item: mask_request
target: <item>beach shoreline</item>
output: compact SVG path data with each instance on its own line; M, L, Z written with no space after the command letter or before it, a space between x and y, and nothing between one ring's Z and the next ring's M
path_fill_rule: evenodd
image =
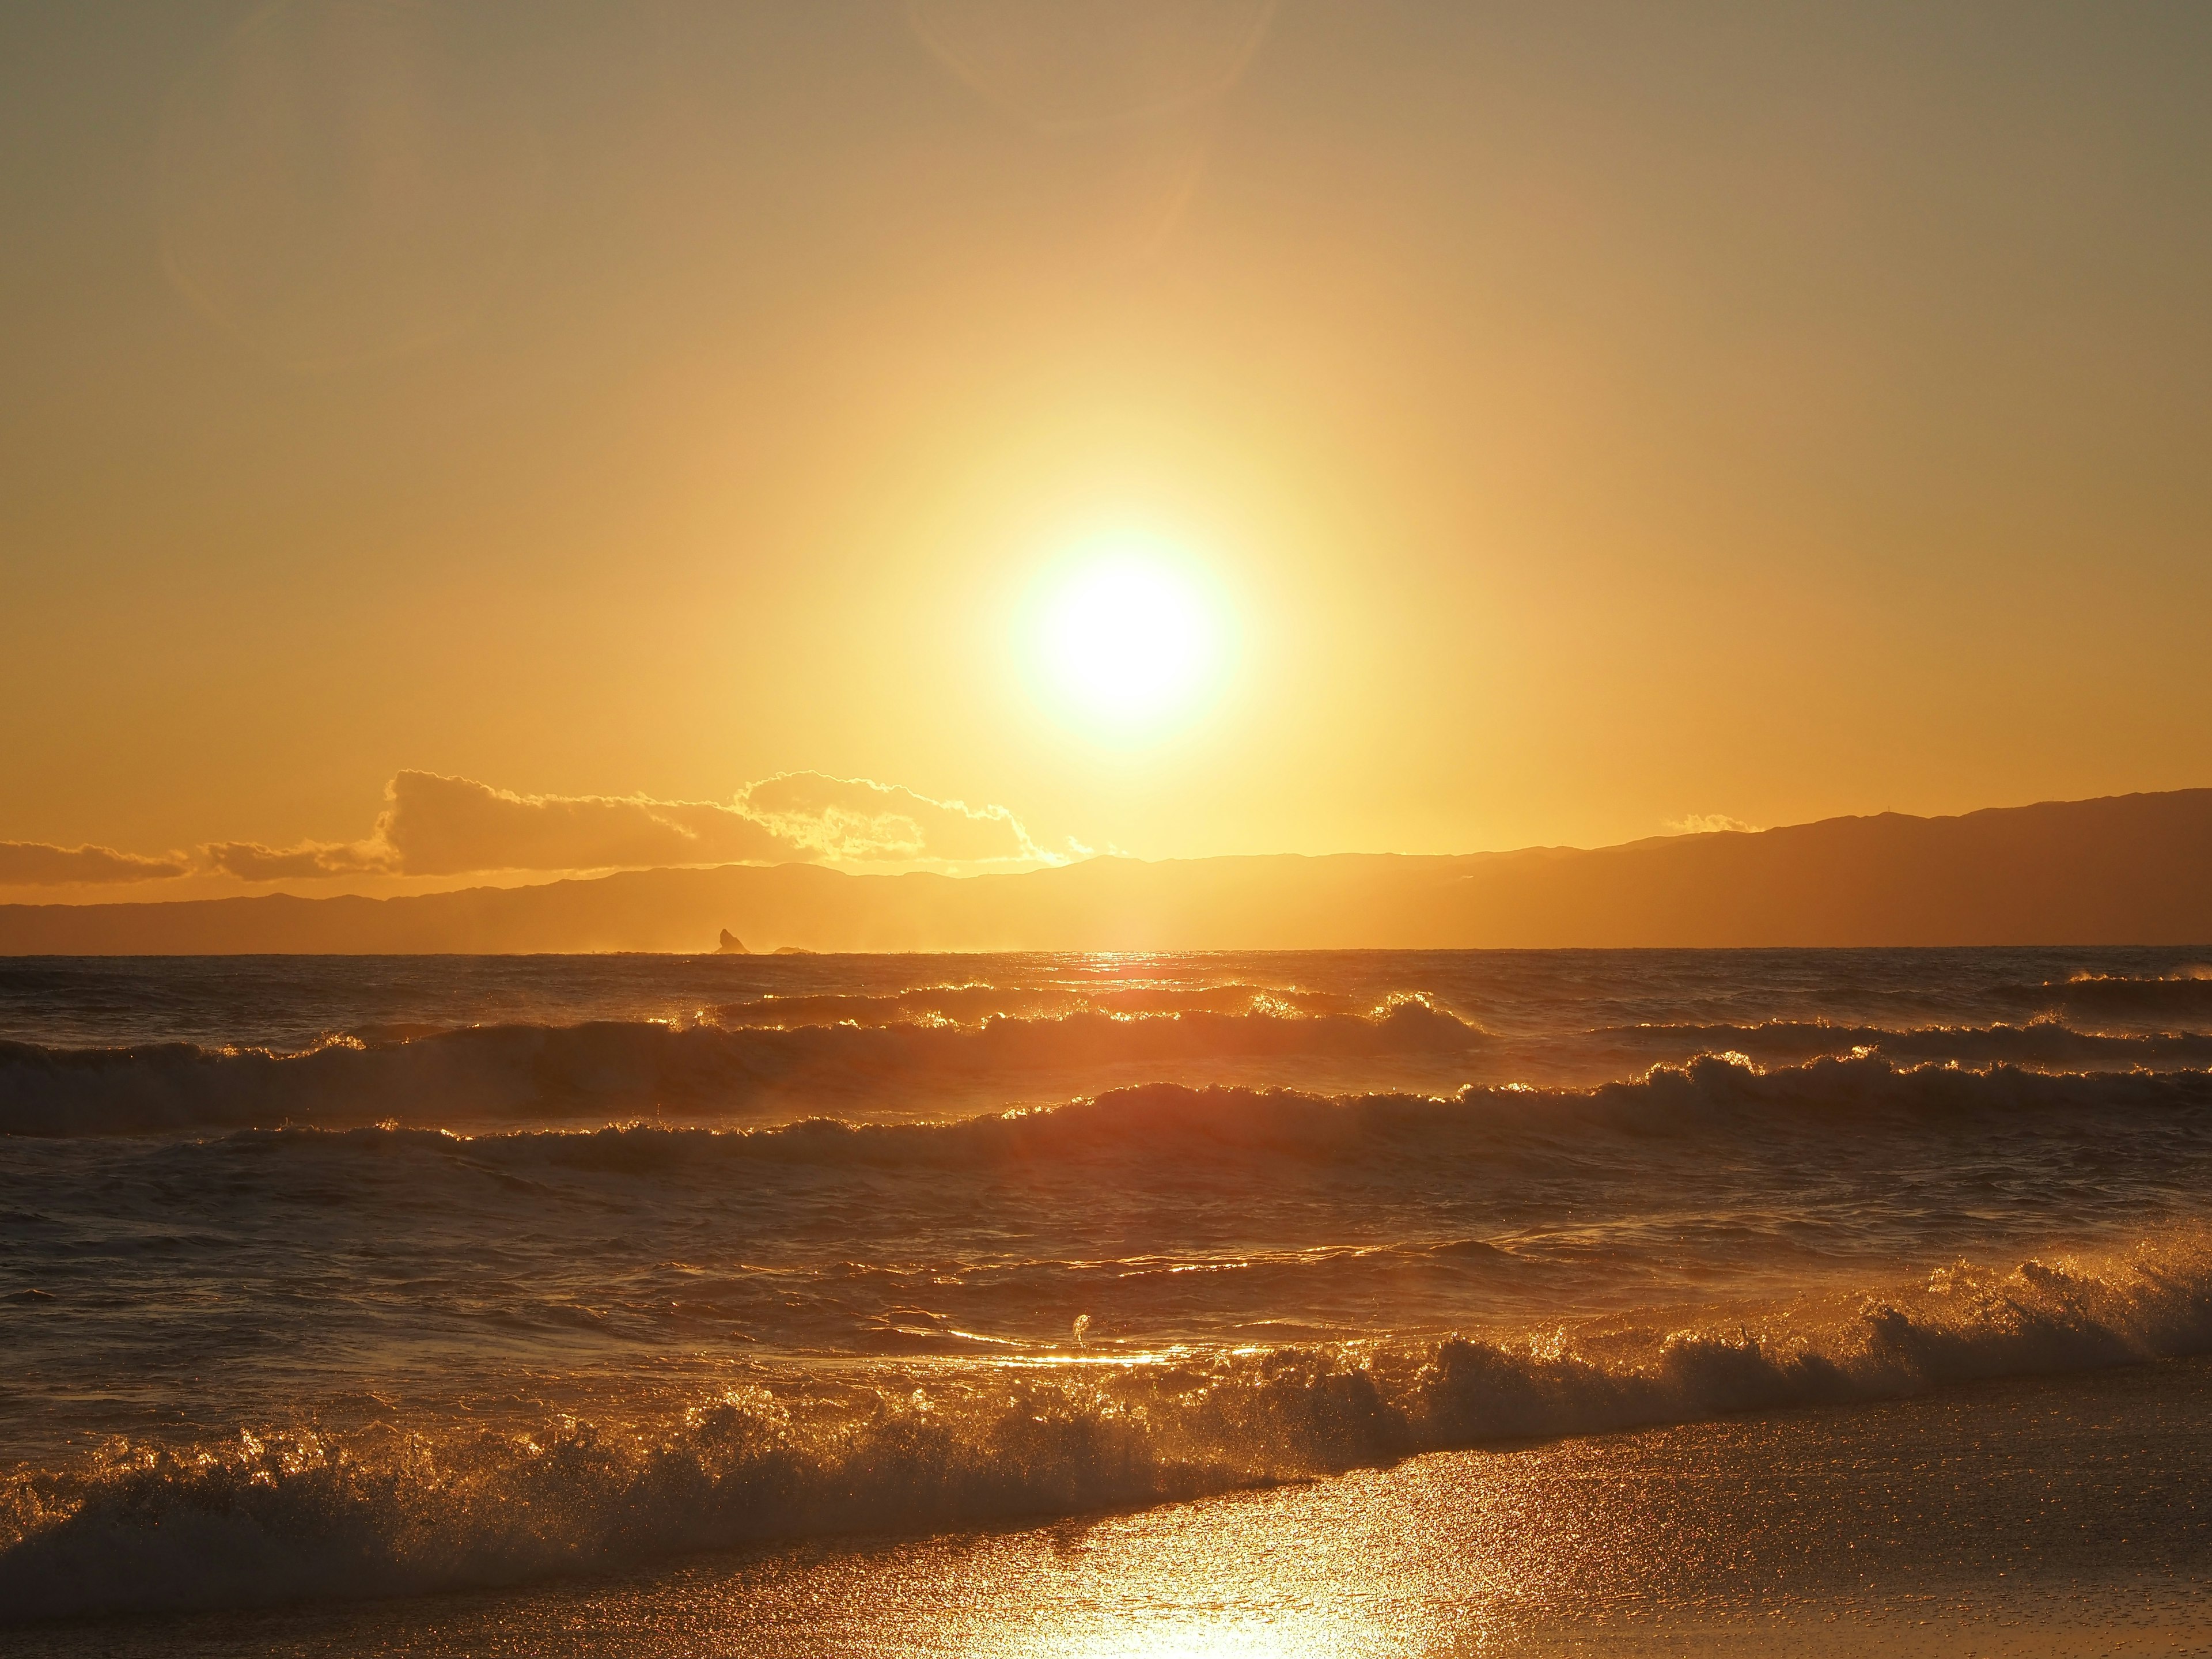
M759 1548L514 1592L40 1626L17 1632L53 1658L374 1654L417 1659L465 1655L619 1659L775 1653L805 1659L994 1654L1048 1659L1138 1659L1198 1654L1329 1659L1485 1654L2180 1654L2211 1644L2212 1361L2196 1359L1958 1387L1907 1401L1772 1413L1665 1429L1425 1456L1310 1482L1024 1528Z

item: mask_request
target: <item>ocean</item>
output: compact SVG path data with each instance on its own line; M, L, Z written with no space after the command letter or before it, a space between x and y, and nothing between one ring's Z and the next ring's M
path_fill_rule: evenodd
M2212 949L1351 952L1135 956L6 958L0 976L0 1649L51 1653L1356 1654L1601 1651L2183 1651L2211 1641L2207 1364L2212 1328Z

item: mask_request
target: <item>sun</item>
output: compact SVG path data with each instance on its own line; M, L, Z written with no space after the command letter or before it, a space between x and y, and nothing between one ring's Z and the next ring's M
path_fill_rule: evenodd
M1194 562L1171 546L1146 537L1121 536L1085 544L1059 563L1042 585L1028 627L1034 677L1055 709L1105 735L1133 736L1152 732L1198 714L1212 698L1224 665L1224 633L1219 609Z

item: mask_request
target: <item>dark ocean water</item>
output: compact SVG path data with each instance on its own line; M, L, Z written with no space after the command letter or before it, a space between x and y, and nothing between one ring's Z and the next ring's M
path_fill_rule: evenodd
M1445 1448L1916 1395L1966 1379L2066 1372L2212 1350L2212 951L1333 953L1171 957L7 959L0 971L0 1620L507 1585L750 1540L962 1527L1200 1496Z

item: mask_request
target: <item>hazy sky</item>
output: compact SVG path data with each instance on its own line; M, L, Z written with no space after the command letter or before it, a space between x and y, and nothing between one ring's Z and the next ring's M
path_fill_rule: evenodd
M1270 850L1456 850L1628 839L1704 813L1761 823L2212 784L2212 6L2114 3L1619 4L1162 0L577 0L83 3L0 8L0 839L132 850L365 836L396 774L440 774L531 794L718 801L782 772L866 779L1015 814L1031 836L1158 856ZM1228 644L1204 702L1139 740L1106 740L1037 695L1024 666L1039 586L1074 547L1123 533L1173 550L1224 617Z

